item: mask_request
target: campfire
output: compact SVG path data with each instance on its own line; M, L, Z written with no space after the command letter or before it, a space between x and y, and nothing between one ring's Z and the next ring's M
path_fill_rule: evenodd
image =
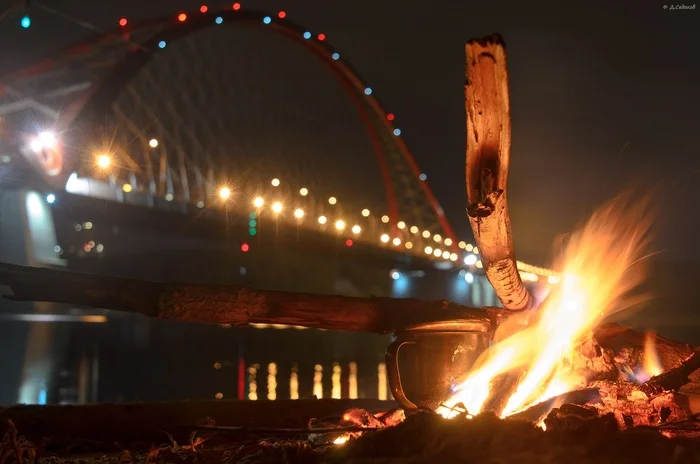
M394 331L401 335L387 350L387 369L392 372L391 361L395 361L392 390L403 407L381 412L353 407L336 417L323 417L333 405L326 400L231 403L223 421L246 419L257 426L259 416L275 417L285 424L313 410L314 417L302 428L272 428L222 425L213 419L222 403L208 404L198 410L191 405L99 406L84 410L13 408L0 412L0 419L7 424L4 443L0 443L0 464L9 456L32 456L35 463L43 447L33 442L48 436L103 440L108 428L110 443L152 441L157 432L171 427L170 443L136 457L123 450L114 462L180 462L191 457L199 462L519 462L677 462L698 462L700 451L700 350L691 346L608 322L609 317L643 302L648 296L640 293L648 257L653 219L648 202L624 193L599 209L567 239L553 267L560 273L550 278L551 292L538 302L523 285L515 258L507 202L507 180L510 152L510 117L505 48L499 35L467 43L467 211L486 273L505 309L461 307L454 304L371 298L348 298L260 291L243 288L152 283L1 265L0 274L12 288L15 299L37 299L116 309L162 318L243 326L254 322L383 333ZM431 388L429 406L406 398L399 379L397 356L401 344L420 344L417 337L431 335L438 327L449 350L434 351L448 356L444 360L423 356L422 362L434 362L430 372L449 372L447 393ZM459 363L448 364L461 356L470 362L460 372L452 372ZM183 431L189 434L189 445L179 445L175 436L182 441ZM184 416L189 423L171 422Z

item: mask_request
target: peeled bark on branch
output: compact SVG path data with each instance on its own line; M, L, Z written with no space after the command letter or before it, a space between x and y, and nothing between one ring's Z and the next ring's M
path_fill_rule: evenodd
M43 268L26 267L0 263L0 284L8 285L14 294L7 297L19 301L43 301L130 312L158 318L199 323L226 324L241 327L256 323L290 325L332 330L388 333L408 325L435 321L459 319L477 319L487 321L495 329L505 312L499 308L472 308L445 301L428 301L374 297L362 298L263 290L238 286L153 282Z
M516 265L507 200L507 180L509 164L511 139L511 127L505 45L500 35L495 34L485 38L470 40L466 46L466 79L465 92L467 119L466 180L468 204L467 212L487 276L504 307L511 310L522 310L531 308L535 301L523 284Z

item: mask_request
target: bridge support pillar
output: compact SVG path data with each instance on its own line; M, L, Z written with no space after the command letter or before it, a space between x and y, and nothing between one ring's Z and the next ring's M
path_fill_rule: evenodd
M16 320L2 324L0 342L0 356L5 376L0 394L2 403L41 403L47 400L56 353L55 341L57 334L55 324L48 322L20 322ZM41 267L60 266L64 263L55 252L56 234L52 212L43 194L36 191L24 189L0 189L0 262ZM54 312L55 304L39 302L35 303L5 301L0 302L0 314L7 316L19 314L29 315Z

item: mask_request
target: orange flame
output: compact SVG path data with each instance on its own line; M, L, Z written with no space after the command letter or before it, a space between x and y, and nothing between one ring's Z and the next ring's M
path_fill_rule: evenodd
M558 259L556 268L563 270L559 284L534 313L514 315L498 329L493 345L479 359L472 370L454 390L454 395L437 411L446 417L454 417L457 404L462 403L471 415L481 412L491 397L504 394L497 378L507 373L518 374L517 386L508 398L504 407L498 412L503 417L514 414L542 401L586 385L586 379L571 366L570 360L573 349L590 336L591 330L607 316L639 301L626 299L631 291L636 289L643 278L638 266L649 243L649 231L652 221L648 211L648 202L635 200L632 196L624 194L596 211L583 227L571 235L568 243Z
M653 377L662 373L663 372L663 368L659 359L657 349L656 351L655 335L651 332L647 332L645 338L643 368L644 371L649 377Z

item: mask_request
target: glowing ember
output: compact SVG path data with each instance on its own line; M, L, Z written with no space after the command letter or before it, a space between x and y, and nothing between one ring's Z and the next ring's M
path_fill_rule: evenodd
M462 404L471 415L481 412L493 396L508 398L498 413L504 418L555 396L586 386L587 380L583 374L574 370L570 361L574 348L590 337L592 331L605 317L640 301L639 297L631 301L628 294L641 283L642 274L637 268L648 244L651 219L647 211L647 203L638 201L630 196L622 196L598 210L580 230L570 236L567 245L559 257L556 268L563 270L560 283L534 312L515 315L498 328L492 347L483 354L463 381L454 387L454 395L437 411L445 417L452 417L463 411ZM502 381L504 374L517 377L515 390L506 391Z

